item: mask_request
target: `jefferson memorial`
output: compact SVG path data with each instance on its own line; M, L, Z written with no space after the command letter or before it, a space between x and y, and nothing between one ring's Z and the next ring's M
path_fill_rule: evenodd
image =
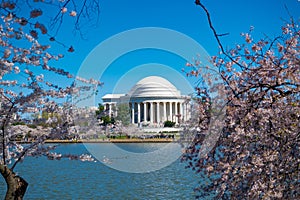
M116 108L118 104L128 104L130 109L130 115L131 123L134 124L147 123L151 125L159 125L168 120L169 121L176 122L176 124L185 122L189 120L191 116L190 111L190 96L182 95L180 91L171 83L167 80L161 77L157 76L150 76L145 78L144 78L135 84L127 94L107 94L102 97L103 103L110 116L117 116L118 112Z

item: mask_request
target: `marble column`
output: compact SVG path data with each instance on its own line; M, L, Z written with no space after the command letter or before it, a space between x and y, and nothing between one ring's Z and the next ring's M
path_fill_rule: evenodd
M135 115L134 111L135 113L134 108L134 103L131 103L131 115L132 119L131 117L131 123L134 124L135 120L135 116L133 115Z
M153 123L154 119L153 121L154 113L154 108L153 107L154 103L152 102L150 102L150 122Z
M112 106L110 102L108 105L109 105L109 117L111 117L112 110Z
M180 106L181 117L181 121L184 122L185 121L184 114L184 103L181 103Z
M163 102L164 115L162 116L164 117L163 120L166 121L167 119L166 105L166 102Z
M116 103L113 104L113 105L115 108L114 117L118 116L118 108Z
M172 107L172 102L169 102L170 118L170 121L173 121L173 115L172 112L173 114Z
M140 104L142 103L138 103L137 106L138 111L137 114L138 119L137 123L140 123L141 121L140 108Z
M157 111L156 115L157 113L157 123L159 124L161 120L160 119L160 112L159 105L160 107L160 102L157 102L157 108L156 113Z
M177 125L178 122L178 102L175 102L175 121Z
M184 103L184 118L186 122L187 120L187 105L188 104Z
M143 103L144 105L143 104L144 108L144 120L146 123L147 119L147 103L146 102Z

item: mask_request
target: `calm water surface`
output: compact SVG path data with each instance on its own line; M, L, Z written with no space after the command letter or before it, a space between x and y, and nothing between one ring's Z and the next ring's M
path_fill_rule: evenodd
M50 161L43 157L35 158L29 157L15 169L19 175L23 177L29 184L26 194L24 199L89 199L126 200L155 199L159 200L180 199L194 199L194 195L193 188L197 185L199 178L191 170L184 169L185 163L182 163L178 160L167 167L154 172L137 174L117 171L101 163L73 161L71 160ZM89 153L83 144L63 144L58 147L59 152L72 153ZM162 144L120 144L122 148L136 152L145 152ZM0 181L0 198L3 199L6 189L6 183L1 176Z

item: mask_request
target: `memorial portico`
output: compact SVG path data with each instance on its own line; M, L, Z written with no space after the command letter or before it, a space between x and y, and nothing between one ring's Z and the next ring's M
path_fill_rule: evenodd
M168 120L169 121L173 121L177 123L184 121L189 117L187 109L186 111L187 106L184 100L168 100L164 99L158 100L159 99L155 100L135 101L130 102L129 104L131 112L131 122L134 123L147 122L156 123L160 123Z
M175 86L165 79L161 77L155 76L151 76L143 79L138 82L128 93L123 95L121 94L112 95L112 94L105 95L102 99L105 106L109 109L109 113L112 113L112 105L116 105L119 103L128 103L130 108L131 122L133 124L138 124L142 122L146 122L152 124L160 124L166 121L172 121L177 123L181 123L186 121L190 119L190 97L188 96L181 95L179 90Z

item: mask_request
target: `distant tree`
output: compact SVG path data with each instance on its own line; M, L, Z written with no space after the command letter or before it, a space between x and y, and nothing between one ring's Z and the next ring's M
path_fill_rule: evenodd
M299 24L293 20L281 27L282 34L272 39L267 37L256 41L251 37L251 32L242 34L246 42L228 50L223 47L220 38L222 34L218 34L213 25L208 11L201 1L196 0L196 4L204 10L207 16L209 24L218 43L221 54L210 59L214 67L209 70L218 74L225 90L219 90L219 95L225 96L224 109L225 114L222 128L212 147L206 152L202 150L204 138L210 134L214 134L210 126L213 116L210 111L213 97L202 88L197 88L198 94L201 99L199 106L200 113L198 121L199 131L182 158L188 162L188 166L194 170L206 180L195 189L199 192L197 197L201 199L209 198L220 199L300 199L300 187L299 174L300 158L300 56L299 39L300 35ZM186 64L191 68L189 75L199 75L208 66L203 66L197 62ZM208 78L208 82L214 82ZM212 86L212 90L217 89Z
M75 1L29 0L20 1L16 0L2 0L0 6L0 51L1 55L0 62L0 144L0 172L7 184L7 190L5 199L22 199L26 191L28 183L14 172L16 165L28 155L36 156L43 155L51 159L58 158L57 154L50 152L51 148L42 146L44 140L58 134L62 135L67 133L68 129L68 123L72 122L70 110L72 105L69 104L65 107L60 106L57 102L69 95L75 95L80 96L81 92L92 92L93 94L100 82L96 80L89 79L89 77L75 77L71 74L63 69L52 66L55 61L63 57L64 54L51 52L50 41L54 45L62 45L69 52L74 52L74 47L60 42L57 36L65 20L69 23L73 17L74 21L74 29L81 33L81 27L97 18L99 11L99 6L98 1L94 0ZM28 127L23 125L15 126L11 126L15 121L15 116L20 116L29 115L29 113L57 113L63 112L61 123L57 122L57 127L51 131L44 129L40 130L40 136L33 142L24 147L14 141L18 133L13 128L17 128L25 135L31 135L34 127ZM56 79L63 79L66 85L58 85ZM75 156L74 158L85 160L86 156ZM80 87L76 86L76 81L82 83ZM47 116L48 119L56 117L53 116Z
M117 107L117 117L116 115L115 120L120 121L121 121L123 126L128 126L130 123L130 110L129 105L124 103L125 104L118 104Z
M112 123L112 122L111 118L107 115L103 116L100 118L102 122L103 127L104 126L108 126L107 125Z
M108 110L105 109L105 106L100 103L98 104L98 108L95 112L97 119L100 119L102 121L101 125L106 126L109 124L113 124L115 123L114 118L113 116L109 116L109 114Z
M96 116L99 117L100 117L105 114L105 109L104 104L103 106L100 102L98 105L98 108L95 112Z

